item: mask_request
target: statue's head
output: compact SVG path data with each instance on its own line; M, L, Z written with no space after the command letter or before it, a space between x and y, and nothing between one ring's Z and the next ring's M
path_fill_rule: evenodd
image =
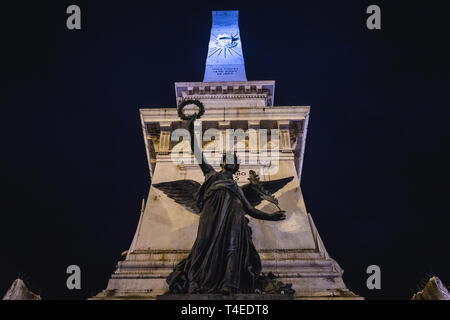
M237 153L232 153L228 152L223 155L223 160L221 165L223 173L224 172L231 172L232 174L236 173L239 169L240 167L240 163L239 159L236 154Z

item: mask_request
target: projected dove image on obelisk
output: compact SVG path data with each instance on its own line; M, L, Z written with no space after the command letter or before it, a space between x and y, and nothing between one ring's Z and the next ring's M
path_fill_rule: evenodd
M92 299L158 299L166 297L189 299L189 295L234 296L237 300L245 295L252 297L306 299L360 299L348 289L342 279L343 271L327 252L313 221L313 216L307 211L300 186L303 166L310 110L309 106L274 106L275 81L247 81L243 45L253 40L241 38L238 21L238 11L213 11L211 32L206 57L204 80L196 82L175 82L176 103L172 106L139 109L150 175L150 190L142 209L137 228L128 250L109 280L107 288Z
M210 41L208 45L208 51L205 69L204 82L225 81L247 81L244 62L243 52L238 23L238 11L213 11L212 15L213 19L211 31Z

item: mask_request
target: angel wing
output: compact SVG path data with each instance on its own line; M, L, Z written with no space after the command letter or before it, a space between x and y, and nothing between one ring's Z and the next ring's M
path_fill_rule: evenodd
M241 187L246 197L249 201L252 206L256 206L262 202L262 200L267 200L274 203L278 206L278 202L274 196L272 195L282 188L288 183L293 180L293 176L285 178L269 181L259 181L259 177L257 182L251 180L251 183L244 185ZM269 198L271 197L275 199L276 203ZM267 191L271 194L269 195L263 191ZM262 191L260 187L263 187Z
M177 181L165 182L161 183L153 184L154 187L160 190L170 198L174 200L177 203L185 207L186 209L195 214L201 214L197 204L196 194L200 187L202 185L196 181L192 180L175 180Z

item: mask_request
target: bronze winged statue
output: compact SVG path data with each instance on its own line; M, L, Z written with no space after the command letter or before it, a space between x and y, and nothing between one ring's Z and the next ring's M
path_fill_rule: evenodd
M226 294L241 293L275 293L294 294L291 284L286 284L276 280L273 274L264 275L261 271L261 261L258 253L252 242L251 233L246 214L255 219L274 221L285 220L285 211L280 210L271 214L259 210L254 207L291 181L294 177L264 182L250 180L249 184L239 187L233 179L233 174L239 170L239 162L235 154L233 163L227 163L225 155L220 171L216 171L205 160L201 151L195 152L197 146L194 142L194 124L197 114L193 114L188 121L191 140L191 149L196 157L205 178L203 184L190 180L180 180L155 184L153 185L179 204L184 206L191 212L200 215L197 236L189 255L175 266L173 271L166 280L169 286L169 293L209 294L214 293Z

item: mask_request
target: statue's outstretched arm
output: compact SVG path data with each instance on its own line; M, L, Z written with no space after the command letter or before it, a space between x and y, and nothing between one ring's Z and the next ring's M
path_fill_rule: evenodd
M195 140L194 126L194 122L196 117L196 113L189 121L189 131L191 139L191 150L194 154L194 156L202 171L204 175L211 171L212 170L214 170L211 165L210 165L205 161L201 147L198 146L198 143L195 143L196 139Z
M274 213L269 214L257 209L252 206L248 200L240 187L237 188L241 198L241 200L247 213L247 214L256 219L274 221L284 220L286 218L285 213L286 212L281 210Z

